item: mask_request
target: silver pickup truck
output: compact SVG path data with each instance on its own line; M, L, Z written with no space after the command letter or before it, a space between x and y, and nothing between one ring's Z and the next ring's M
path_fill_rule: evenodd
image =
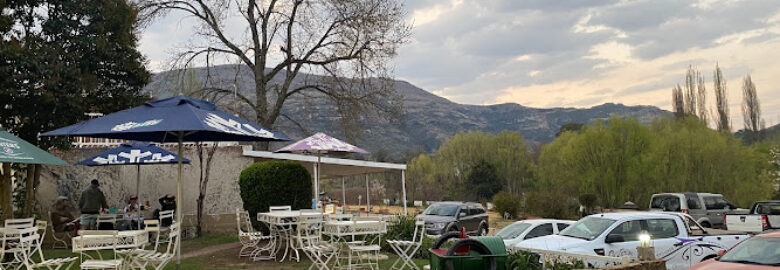
M754 232L758 233L767 230L780 229L780 200L774 200L772 201L763 201L755 202L751 208L748 214L728 214L725 219L726 225L728 229L733 231Z

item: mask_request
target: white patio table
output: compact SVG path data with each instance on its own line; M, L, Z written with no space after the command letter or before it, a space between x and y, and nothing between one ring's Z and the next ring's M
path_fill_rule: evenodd
M93 235L85 231L79 231L79 236L73 237L72 240L72 250L74 253L82 251L91 251L105 249L112 249L113 237L97 234ZM127 231L118 231L118 238L117 249L128 249L141 248L147 244L148 244L148 233L144 230L131 230ZM83 241L88 239L91 241Z
M297 250L296 250L292 241L293 230L294 226L298 224L298 218L304 216L311 216L322 215L322 213L311 211L304 211L294 210L292 211L285 211L263 212L257 213L257 220L266 223L269 227L276 240L274 241L285 241L285 250L280 262L287 258L288 251L291 251L290 259L292 259L292 253L296 253L296 261L300 261L300 256ZM282 245L277 245L277 252L278 252Z
M335 244L339 247L337 263L337 268L346 268L351 269L352 265L348 263L344 264L342 261L346 259L351 263L351 252L349 252L349 245L356 245L363 246L381 243L381 236L387 232L386 222L379 220L353 220L349 221L329 221L323 224L322 234L330 237L331 242ZM356 237L360 237L363 239L356 241ZM377 236L372 238L369 236Z

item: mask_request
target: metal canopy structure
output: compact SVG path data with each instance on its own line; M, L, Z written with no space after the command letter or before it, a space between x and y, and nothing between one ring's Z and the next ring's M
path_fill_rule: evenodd
M346 176L376 173L397 170L401 171L402 191L402 199L404 214L407 214L406 201L405 176L405 172L407 168L406 164L389 163L326 157L321 157L319 162L321 170L320 175L321 179L333 179ZM243 153L244 156L253 158L257 161L280 160L298 161L304 165L308 169L312 170L318 161L318 157L309 155L282 153L277 153L265 151L259 151L253 150L249 147L245 147Z

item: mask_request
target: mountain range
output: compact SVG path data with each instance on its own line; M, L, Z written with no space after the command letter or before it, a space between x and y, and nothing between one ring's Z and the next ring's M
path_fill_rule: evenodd
M394 82L396 93L402 97L404 112L398 124L375 116L362 117L362 133L351 142L372 152L384 152L397 159L410 152L433 152L446 140L458 132L473 130L495 133L505 130L519 131L525 139L535 142L547 142L552 141L562 125L568 123L590 123L598 119L605 119L613 115L624 117L633 117L646 124L659 116L671 113L653 106L628 106L620 104L607 103L589 108L532 108L513 103L490 105L472 105L455 103L418 87L408 82L399 80ZM237 91L250 98L254 98L254 82L250 71L242 66L222 65L209 69L197 68L184 72L174 70L155 74L151 82L145 89L152 97L162 98L179 93L184 84L209 84ZM298 123L280 117L273 129L283 133L296 140L321 131L336 137L343 137L345 133L339 122L340 117L332 103L315 95L307 97L296 95L285 103L283 112ZM243 116L251 115L249 107L223 99L216 103L222 107L241 112ZM298 75L293 85L304 79L318 79L316 75ZM278 75L274 80L283 80Z

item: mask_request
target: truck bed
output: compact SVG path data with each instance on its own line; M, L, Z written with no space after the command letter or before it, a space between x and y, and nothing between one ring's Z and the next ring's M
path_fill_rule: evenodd
M699 231L695 231L690 234L692 236L713 236L734 235L744 235L744 232L727 230L715 229L710 228L706 229L707 234L703 234Z

